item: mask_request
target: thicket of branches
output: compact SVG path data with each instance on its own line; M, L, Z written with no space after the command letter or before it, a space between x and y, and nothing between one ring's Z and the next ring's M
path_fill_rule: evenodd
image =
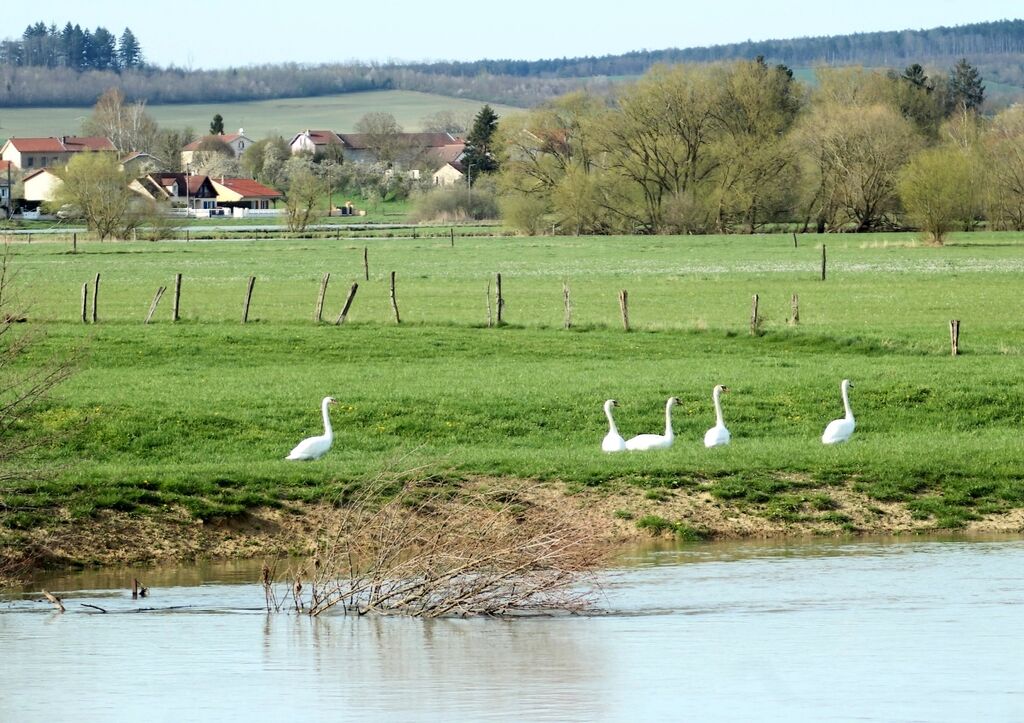
M385 614L424 617L570 612L583 610L591 601L594 581L591 576L603 561L604 549L586 525L554 510L532 505L508 491L488 491L482 488L453 490L431 487L429 483L407 483L388 501L381 503L390 486L380 481L367 485L345 505L343 517L332 528L323 530L317 551L302 569L289 571L277 582L270 567L263 569L267 609L293 608L315 616L331 611L349 614Z

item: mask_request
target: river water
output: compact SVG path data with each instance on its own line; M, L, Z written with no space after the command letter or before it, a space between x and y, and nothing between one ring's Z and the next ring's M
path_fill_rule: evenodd
M320 617L265 612L256 563L204 565L186 568L108 570L40 579L27 591L0 600L0 721L450 720L893 721L1024 721L1024 539L998 539L714 544L626 552L607 574L593 615L511 620ZM37 592L42 586L64 597L68 612L59 615ZM152 588L149 597L134 601L125 589L135 575Z

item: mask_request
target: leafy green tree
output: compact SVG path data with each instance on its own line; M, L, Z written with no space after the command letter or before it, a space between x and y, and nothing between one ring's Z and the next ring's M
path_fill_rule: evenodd
M494 156L493 139L498 123L498 116L489 105L484 105L474 118L473 125L466 139L466 147L461 163L477 175L481 175L493 172L498 169L498 162Z
M982 82L982 78L978 70L967 62L966 58L961 58L951 70L949 78L948 111L953 112L956 108L961 107L971 111L979 111L984 101L985 87Z
M224 119L220 113L216 113L213 117L210 126L210 135L224 135Z
M995 228L1024 231L1024 106L1014 106L999 113L992 121L989 129L982 139L984 173L987 182L989 219Z
M318 201L324 190L323 182L318 177L311 162L301 158L292 158L286 163L288 178L288 186L285 203L285 217L288 230L294 232L302 232L309 224L315 215L315 209Z
M124 237L141 223L142 217L140 213L144 200L129 188L130 179L120 166L116 156L104 153L77 153L58 174L63 182L57 191L55 204L59 206L67 204L77 210L85 221L89 229L97 234L101 241L109 237Z
M973 189L978 180L977 167L970 153L951 144L923 150L915 155L900 173L898 185L900 197L908 215L929 237L936 245L941 245L947 233L959 226L969 224L975 210L972 202L975 197Z
M802 121L794 142L802 151L805 177L808 181L808 215L817 220L819 230L839 229L851 223L856 231L876 229L890 221L898 206L896 187L899 172L921 143L920 137L910 122L889 106L878 104L859 107L846 107L828 103L818 103Z

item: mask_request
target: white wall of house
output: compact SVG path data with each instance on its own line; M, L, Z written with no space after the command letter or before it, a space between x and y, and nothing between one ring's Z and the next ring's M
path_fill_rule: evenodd
M49 171L44 171L34 176L24 180L23 184L24 188L25 200L30 201L46 202L55 200L57 190L64 182L54 174Z
M439 186L449 186L459 184L465 182L465 174L457 169L448 162L432 175L434 185Z

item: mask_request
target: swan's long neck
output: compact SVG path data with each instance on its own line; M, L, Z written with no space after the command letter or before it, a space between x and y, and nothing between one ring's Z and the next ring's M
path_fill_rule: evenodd
M609 424L609 429L610 433L614 434L618 434L618 431L615 422L614 422L611 409L612 405L606 403L604 407L605 414L608 420Z
M853 415L849 400L848 385L843 384L842 389L842 397L844 405L845 415L846 420L853 420Z
M672 438L674 434L672 426L671 412L673 404L671 400L666 404L666 411L665 415L666 419L665 437Z
M716 415L716 426L724 426L724 422L720 399L721 393L721 389L715 388L713 392L713 398Z
M324 437L333 438L333 430L331 424L328 410L329 406L329 401L325 399L322 403L322 413L325 430Z

